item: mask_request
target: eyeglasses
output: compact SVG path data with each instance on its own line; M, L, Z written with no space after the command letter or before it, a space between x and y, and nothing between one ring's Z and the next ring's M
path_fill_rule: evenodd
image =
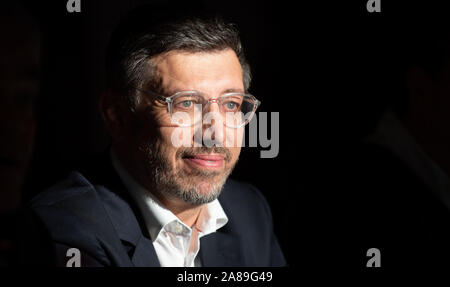
M166 97L154 92L137 89L139 91L147 95L152 96L158 100L166 103L168 107L167 110L170 116L172 123L182 127L192 126L198 124L202 119L201 115L205 112L207 106L211 103L217 103L222 117L226 119L224 123L226 127L235 128L239 128L250 122L261 102L252 95L247 93L238 93L234 92L224 94L217 98L208 98L206 94L196 91L181 91L174 94L172 96Z

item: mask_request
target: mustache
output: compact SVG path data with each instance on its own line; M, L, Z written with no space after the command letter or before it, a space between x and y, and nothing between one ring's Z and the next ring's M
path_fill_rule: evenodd
M204 147L197 147L181 148L177 151L176 156L177 158L190 157L194 156L198 154L209 154L213 153L217 154L221 154L225 156L225 161L228 162L231 160L231 153L228 148L222 147L211 147L211 148L202 146Z

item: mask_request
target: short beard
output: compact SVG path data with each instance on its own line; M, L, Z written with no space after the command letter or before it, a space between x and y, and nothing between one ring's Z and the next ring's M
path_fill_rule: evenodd
M143 156L145 173L147 178L146 182L150 184L152 191L156 193L155 195L167 196L178 199L193 206L199 206L213 201L218 198L228 177L234 168L234 165L225 172L211 171L195 170L187 174L181 170L177 170L169 164L171 162L162 155L160 144L155 142L149 143L147 142L139 147L139 153ZM180 148L176 155L177 159L182 158L187 155L192 155L198 153L219 153L225 155L225 162L231 161L231 154L228 149L221 147L211 147L213 148L202 147L198 148ZM200 179L205 180L200 184L196 183L196 179Z

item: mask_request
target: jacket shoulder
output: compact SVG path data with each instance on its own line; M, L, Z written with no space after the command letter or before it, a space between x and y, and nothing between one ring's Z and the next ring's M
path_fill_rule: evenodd
M46 190L40 193L31 200L29 204L33 208L38 208L41 206L48 206L55 205L62 202L66 201L70 201L71 198L85 195L90 192L94 192L94 187L90 184L88 180L83 177L80 173L76 172L71 172L67 178L58 183Z
M44 226L56 246L60 245L64 246L78 248L84 253L98 261L102 265L109 265L110 262L105 253L101 241L105 234L112 234L108 227L109 219L105 212L98 193L95 187L85 178L79 172L71 172L67 178L41 193L31 200L29 206L33 213ZM64 258L66 254L56 254L57 258Z

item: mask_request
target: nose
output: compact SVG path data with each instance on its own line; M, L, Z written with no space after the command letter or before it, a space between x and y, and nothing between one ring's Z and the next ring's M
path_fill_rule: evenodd
M206 105L203 114L203 126L204 142L206 146L213 146L211 145L219 146L223 146L224 138L224 125L223 121L224 121L223 117L221 114L218 99L210 99Z
M213 113L220 113L220 110L219 103L218 99L209 99L205 105L205 106L203 110L204 113L212 112Z

